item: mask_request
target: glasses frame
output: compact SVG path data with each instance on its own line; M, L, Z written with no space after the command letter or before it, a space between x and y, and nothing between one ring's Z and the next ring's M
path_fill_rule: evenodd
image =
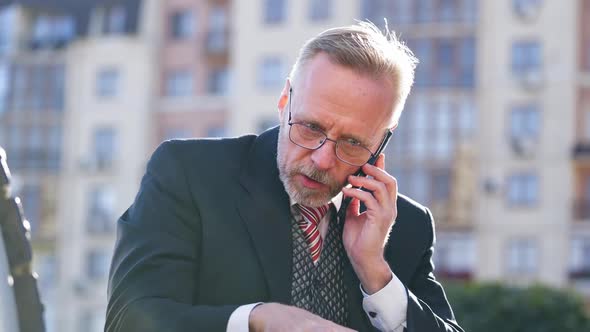
M384 149L392 135L393 131L388 127L387 132L384 137L376 151L372 152L369 148L363 146L359 146L366 150L370 153L370 157L365 162L361 164L357 164L351 163L341 158L338 153L339 140L335 140L328 137L324 131L320 131L324 136L324 138L320 144L315 148L310 148L299 144L293 141L291 137L291 130L293 125L302 125L304 123L292 122L291 111L291 107L292 93L293 89L291 87L289 90L289 115L288 119L289 131L289 138L292 143L303 148L310 150L316 150L320 148L328 141L332 141L335 145L334 149L336 157L341 161L347 164L352 166L361 167L370 162L373 163Z

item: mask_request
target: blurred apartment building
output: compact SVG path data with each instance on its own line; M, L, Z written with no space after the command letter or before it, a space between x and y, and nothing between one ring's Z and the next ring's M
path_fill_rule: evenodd
M102 331L105 317L107 277L115 236L115 219L132 203L150 153L162 139L201 136L221 136L225 131L229 82L229 6L227 1L161 1L157 0L73 1L20 0L0 2L0 144L6 148L18 188L17 192L25 202L25 214L31 224L35 254L35 268L41 276L40 285L46 308L46 318L49 331Z
M277 99L299 48L306 39L328 27L352 23L356 19L369 19L382 27L385 16L390 28L396 30L420 59L414 88L388 150L387 168L398 178L400 191L430 206L437 221L437 249L434 257L439 277L455 279L499 280L516 284L539 282L555 286L573 286L590 295L590 230L587 226L590 214L588 151L590 144L585 110L590 100L587 72L590 67L590 48L589 1L554 2L543 0L478 1L474 0L381 0L309 1L265 0L254 2L234 1L234 40L230 56L234 75L229 131L233 134L259 131L277 123Z
M437 249L434 257L439 277L458 279L502 280L515 283L541 282L559 286L574 286L590 295L590 98L590 0L559 2L544 0L302 0L121 0L115 1L25 0L0 2L0 144L5 147L33 233L37 268L47 309L48 326L54 331L99 331L103 330L108 268L115 236L115 220L133 200L150 153L162 139L230 135L261 131L278 123L277 100L302 42L329 27L353 23L355 19L368 19L383 27L383 16L420 59L414 88L388 150L387 169L398 178L400 191L431 207L437 223Z

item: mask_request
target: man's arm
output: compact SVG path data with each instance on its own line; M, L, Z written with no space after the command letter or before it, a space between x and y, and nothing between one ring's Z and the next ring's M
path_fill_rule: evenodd
M425 252L418 268L407 291L408 297L408 302L406 322L408 332L433 331L463 331L456 321L441 284L437 282L433 273L434 267L432 260L433 248L435 240L434 223L431 213L426 209L426 216L430 231L431 246Z
M195 303L199 264L198 260L201 234L198 210L191 198L190 190L181 164L176 158L179 154L174 154L175 144L167 142L161 145L150 159L137 196L133 204L118 221L117 241L112 262L109 280L108 303L105 332L158 331L224 331L229 317L238 306L208 306Z

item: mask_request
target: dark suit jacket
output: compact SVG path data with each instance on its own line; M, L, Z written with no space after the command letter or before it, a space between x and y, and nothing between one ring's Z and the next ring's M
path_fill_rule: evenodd
M257 302L271 302L290 303L292 249L289 199L278 176L276 160L277 128L257 136L253 135L227 139L171 141L163 143L151 157L134 203L118 220L117 240L109 278L107 319L105 329L110 332L121 331L225 331L229 316L240 305ZM432 217L427 209L401 195L398 199L398 216L385 251L386 259L397 276L407 288L408 298L407 331L460 331L440 284L435 281L431 259L434 236ZM363 310L358 278L347 261L346 279L348 290L349 321L353 329L370 332L373 328Z

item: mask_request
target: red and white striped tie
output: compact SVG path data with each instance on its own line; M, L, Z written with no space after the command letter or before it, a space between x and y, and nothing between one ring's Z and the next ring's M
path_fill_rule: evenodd
M298 218L298 224L300 228L304 233L304 237L309 247L313 263L315 264L320 257L322 246L322 240L319 228L319 223L329 210L329 204L315 208L297 204L295 205L303 218Z

